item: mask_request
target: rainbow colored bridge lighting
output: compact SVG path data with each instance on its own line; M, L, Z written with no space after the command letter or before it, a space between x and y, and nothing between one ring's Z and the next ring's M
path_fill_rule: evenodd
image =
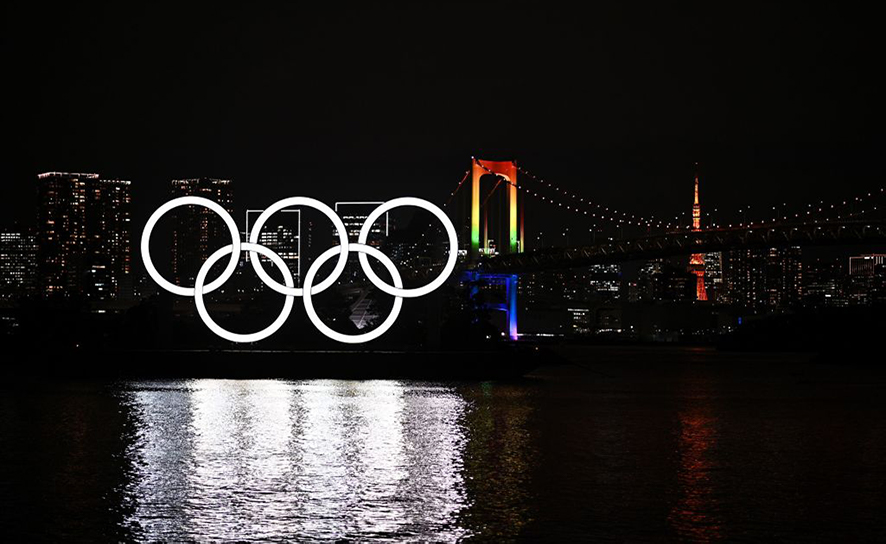
M493 274L474 271L466 271L463 276L463 280L473 282L474 286L471 290L471 298L475 297L479 291L477 285L478 281L496 285L503 286L505 290L505 301L500 303L488 302L483 304L483 309L505 312L506 335L512 341L519 340L518 325L518 306L517 302L518 292L518 276L514 274Z
M472 169L471 220L471 256L476 257L489 251L487 227L482 215L480 181L485 174L493 173L502 176L507 183L508 199L508 253L516 253L525 251L523 231L523 218L522 207L518 208L517 174L518 169L514 161L489 161L474 159ZM484 226L481 230L481 221Z

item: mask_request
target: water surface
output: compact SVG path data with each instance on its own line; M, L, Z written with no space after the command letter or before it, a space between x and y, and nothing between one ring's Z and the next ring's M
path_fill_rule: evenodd
M280 541L635 540L877 540L883 534L886 509L886 379L881 371L868 367L815 363L780 355L746 357L699 350L574 350L566 353L576 365L544 368L526 380L509 382L437 383L401 381L281 380L216 380L64 383L5 383L0 404L0 506L5 533L50 540L233 540Z

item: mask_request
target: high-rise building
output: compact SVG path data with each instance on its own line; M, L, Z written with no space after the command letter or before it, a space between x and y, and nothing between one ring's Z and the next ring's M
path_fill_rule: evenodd
M96 300L131 298L133 293L131 251L130 182L125 180L100 179L87 185L86 267L86 276L85 289L87 297Z
M36 293L37 265L37 238L33 229L13 225L0 231L0 299L9 300L19 298L26 298Z
M882 290L879 286L882 282L884 266L886 262L886 254L865 254L849 257L849 275L847 279L847 297L853 305L866 305L871 304L879 298Z
M571 307L567 309L571 316L572 328L572 335L581 336L589 335L592 331L591 314L591 309L584 307Z
M632 296L635 301L652 302L676 302L697 299L697 277L692 270L687 270L668 261L661 259L653 259L643 264L638 272L638 281Z
M98 174L50 172L38 175L37 239L38 249L38 285L45 297L62 297L82 296L99 300L119 298L129 295L131 270L130 219L130 181L100 179Z
M85 260L87 181L92 182L99 179L98 174L90 173L86 174L53 172L38 174L38 199L37 210L39 286L45 296L72 296L80 293L80 282L83 275L83 261Z
M358 239L360 231L371 212L384 202L336 202L334 208L336 212L342 220L348 232L349 241L356 243ZM369 245L373 245L377 246L383 242L383 238L389 234L389 214L386 213L372 226L368 240ZM337 243L338 238L337 234L333 232L334 241Z
M655 289L658 277L663 271L663 259L653 259L643 263L638 271L638 279L634 288L634 293L632 294L633 302L647 301L651 301L655 300Z
M598 264L588 267L587 272L581 275L582 283L586 283L590 295L601 296L607 298L615 299L619 298L621 283L621 265L612 263L614 264Z
M864 255L852 256L849 257L849 273L851 276L858 275L865 275L870 276L874 274L876 267L886 263L886 254L862 254Z
M301 253L301 210L284 209L272 215L263 226L259 236L258 243L276 252L286 264L292 275L296 286L300 286L302 270L300 261ZM246 223L247 230L244 234L244 239L248 238L253 222L263 210L247 210ZM265 264L270 273L275 276L274 267L266 257L259 256L261 262ZM251 257L247 253L247 260Z
M843 307L848 305L848 300L845 295L845 278L844 269L841 265L841 261L817 259L805 264L803 271L803 297L804 305L811 307Z
M755 311L786 308L798 303L802 296L802 275L801 250L799 246L782 248L755 249L737 250L730 252L729 273L729 284L730 298L733 303Z
M211 210L202 206L182 206L171 211L174 223L172 246L172 266L174 281L177 285L192 286L202 265L214 251L231 243L229 231L222 220ZM213 201L221 206L229 213L233 213L233 189L231 180L201 177L200 178L172 180L172 194L174 198L185 196L199 196Z
M723 278L723 256L722 252L712 252L704 254L704 265L705 271L704 275L705 285L705 289L708 299L719 302L724 291Z
M383 203L381 202L336 202L334 206L335 211L343 221L348 234L348 241L354 243L358 241L360 231L371 212ZM373 224L367 240L368 245L379 246L385 241L390 229L389 214L386 213ZM348 259L348 263L339 281L346 283L362 277L362 271L356 254L352 253ZM333 228L333 244L338 245L338 236Z
M880 264L875 267L869 286L869 302L881 306L886 306L886 264Z

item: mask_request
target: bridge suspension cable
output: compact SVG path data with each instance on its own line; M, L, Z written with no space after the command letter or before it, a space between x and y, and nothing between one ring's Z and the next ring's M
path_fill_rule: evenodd
M862 216L880 209L877 205L870 205L861 210L851 209L845 212L845 209L883 195L886 191L882 188L877 191L870 191L850 199L828 205L824 199L815 204L807 204L805 208L793 214L787 213L778 214L777 206L772 208L777 212L769 222L800 220L807 223L810 219L813 223L838 221ZM680 212L670 220L659 219L651 215L647 218L608 208L577 195L533 174L524 168L517 166L518 170L534 181L572 199L609 212L614 216L620 216L625 223L673 230L692 229L689 211ZM714 214L708 212L704 215L709 219L707 228L739 227L752 226L768 223L764 220L739 221L726 224L718 221ZM839 211L836 215L824 218L815 216L819 213L828 214L832 210ZM744 208L739 208L739 214L743 213ZM715 208L715 213L719 210Z
M885 195L884 187L878 190L870 191L856 197L829 204L824 200L814 203L808 203L798 211L794 213L778 213L778 205L771 208L776 213L769 219L736 221L731 223L712 221L711 226L715 228L723 228L751 226L794 221L806 223L825 223L859 217L882 209L882 205L877 206L876 199ZM746 214L750 207L738 208L738 215ZM858 205L865 206L859 210ZM781 205L787 207L787 202Z
M552 205L557 203L552 199L540 196L521 185L513 182L504 176L494 172L488 168L478 159L474 158L474 161L488 174L494 176L497 180L496 186L493 189L487 196L483 203L484 205L486 202L501 182L514 187L528 196L533 196ZM568 205L567 205L565 210L573 212L581 213L581 211ZM605 219L607 218L601 215L600 219ZM596 219L596 213L591 216ZM558 203L561 208L563 203ZM588 213L584 211L584 215L588 215Z
M574 202L562 202L538 193L519 183L515 183L489 169L478 159L474 158L475 162L488 174L493 176L527 195L564 209L569 212L595 220L598 219L611 222L617 226L621 226L625 224L651 228L655 226L662 228L673 228L673 226L660 223L656 225L644 218L622 212L587 201L588 206L596 207L599 211L584 209ZM529 177L535 177L523 169L517 168ZM582 198L580 203L585 202Z
M652 215L646 216L632 214L602 205L592 200L580 196L535 175L519 165L515 165L518 171L543 188L548 188L564 198L553 198L542 193L519 182L514 182L490 170L476 157L471 158L488 174L494 176L498 181L497 187L502 181L529 196L593 221L594 225L598 225L597 220L605 221L618 227L626 225L675 231L692 229L691 218L687 210L679 213L671 220L660 219ZM884 208L882 204L878 206L875 199L884 196L886 190L880 188L846 200L829 204L822 200L814 204L810 203L794 213L779 213L778 206L771 207L777 213L767 220L735 221L731 222L720 220L723 215L718 208L714 208L714 213L706 212L707 224L700 230L716 230L726 228L745 228L781 222L818 223L827 223L861 217ZM751 207L738 208L738 215L746 214ZM467 178L467 173L452 195L454 195ZM495 188L487 195L486 201L496 189ZM858 205L863 205L863 209L858 209Z
M468 178L470 174L470 169L466 170L464 175L460 182L457 185L455 189L451 192L449 197L447 201L443 206L444 208L448 207L464 183Z
M678 224L666 222L657 218L653 214L646 217L639 215L632 214L612 208L604 206L592 200L581 197L573 192L564 189L546 180L536 176L526 169L518 165L517 166L518 171L540 185L548 187L552 190L572 200L574 206L579 205L592 207L610 214L612 218L621 220L621 222L631 225L644 226L648 228L661 228L668 229L679 228Z

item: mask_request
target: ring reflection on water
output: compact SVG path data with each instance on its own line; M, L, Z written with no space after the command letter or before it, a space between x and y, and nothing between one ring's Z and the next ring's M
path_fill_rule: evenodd
M157 387L134 387L127 393L141 432L128 453L138 460L129 490L136 508L128 522L147 540L189 539L230 540L246 536L257 539L312 539L367 538L391 536L455 540L470 533L459 525L459 513L467 504L462 462L466 438L463 422L467 401L446 386L406 386L396 381L320 381L304 382L203 380Z

